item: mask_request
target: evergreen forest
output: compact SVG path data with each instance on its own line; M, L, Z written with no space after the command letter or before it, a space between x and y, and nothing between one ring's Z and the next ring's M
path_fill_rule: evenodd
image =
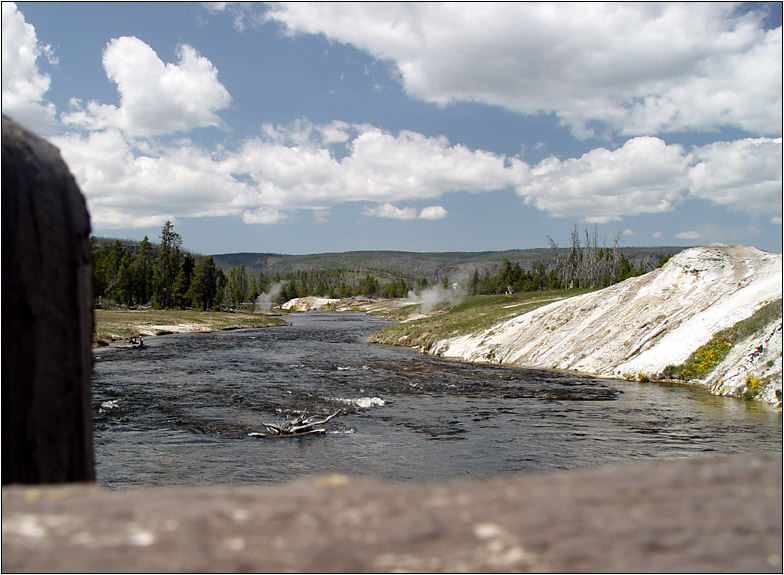
M462 289L467 295L485 295L571 288L601 288L650 271L634 265L616 246L597 248L595 232L592 238L586 230L583 242L575 227L569 248L560 248L551 239L548 257L535 263L504 260L499 269L475 269L467 278L449 278L446 274L437 281L424 277L365 266L350 268L300 269L271 275L239 265L224 269L213 256L193 254L182 248L182 239L168 220L155 244L146 237L139 242L91 237L93 283L96 307L117 306L168 309L225 310L251 308L262 294L268 303L279 304L296 297L315 296L342 298L360 296L386 298L406 298L410 292L418 293L434 285ZM669 253L658 261L660 266L669 258Z

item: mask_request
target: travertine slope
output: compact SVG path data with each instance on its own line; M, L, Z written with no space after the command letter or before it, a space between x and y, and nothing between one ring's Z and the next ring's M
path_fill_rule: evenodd
M481 332L441 341L430 349L430 353L472 361L486 361L525 366L573 370L602 376L624 377L630 374L659 374L666 366L683 363L696 349L707 342L714 333L750 316L765 303L782 297L782 259L780 254L767 253L747 246L715 246L689 249L675 256L662 268L640 277L630 279L600 291L560 301L519 316ZM766 357L766 364L773 361L781 372L780 343L781 329L773 325L760 337L766 341L778 337L778 343ZM746 341L744 350L735 354L741 362L760 345L756 342ZM714 386L723 378L715 372L710 376ZM734 368L725 361L722 368L729 371Z

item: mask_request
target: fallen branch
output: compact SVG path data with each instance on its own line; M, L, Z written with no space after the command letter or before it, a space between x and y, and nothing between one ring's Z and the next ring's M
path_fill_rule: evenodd
M326 429L316 429L315 427L326 423L339 414L342 410L338 410L333 414L322 419L317 416L305 417L304 413L300 415L293 420L284 422L279 425L271 423L262 422L262 425L266 428L266 432L252 432L247 435L254 437L293 437L316 434L321 434L326 433Z
M307 436L307 435L324 434L326 433L326 429L315 429L307 432L291 433L261 432L252 432L248 433L248 437L271 438L287 438Z

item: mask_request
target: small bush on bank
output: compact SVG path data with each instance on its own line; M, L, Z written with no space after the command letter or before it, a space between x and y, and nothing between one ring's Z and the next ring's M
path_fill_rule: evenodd
M752 399L757 396L770 381L770 377L755 377L751 375L747 375L746 380L746 389L743 396L747 399Z
M763 306L749 318L740 321L731 327L716 333L707 343L696 350L687 360L684 364L666 366L661 375L662 379L681 380L690 380L705 377L723 361L735 344L757 333L763 329L773 320L781 315L782 300L779 298Z

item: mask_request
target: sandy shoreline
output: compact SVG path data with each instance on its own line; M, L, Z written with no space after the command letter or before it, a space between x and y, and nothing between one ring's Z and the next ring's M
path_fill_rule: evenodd
M128 347L130 338L148 338L172 334L195 333L207 333L232 330L268 327L286 325L286 322L279 317L265 314L168 310L96 310L95 317L96 325L93 348L120 347Z

